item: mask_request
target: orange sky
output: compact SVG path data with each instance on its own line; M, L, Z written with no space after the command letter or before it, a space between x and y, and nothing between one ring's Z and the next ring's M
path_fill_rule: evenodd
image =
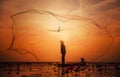
M21 55L13 51L8 51L7 49L9 46L12 39L11 31L11 27L12 21L10 18L10 16L18 12L24 11L30 9L35 9L39 11L42 10L46 10L50 11L55 14L65 17L61 19L64 20L71 18L75 18L76 19L66 22L62 22L54 17L48 14L39 14L34 12L30 12L15 16L14 18L15 20L14 31L15 29L16 38L14 42L14 48L20 48L28 50L35 54L36 54L40 61L61 61L60 46L59 40L63 40L64 41L66 46L67 52L66 57L66 61L79 61L81 57L84 57L87 61L91 61L91 60L96 58L104 53L105 51L109 46L111 42L111 39L105 31L104 29L100 29L95 25L87 22L78 20L79 16L87 18L91 18L97 22L100 26L102 28L107 24L108 24L108 29L111 34L115 39L111 49L102 57L99 59L94 61L115 61L119 62L120 47L120 21L119 23L120 17L120 4L119 0L94 0L88 1L90 0L84 0L84 2L81 0L50 0L52 1L46 0L31 0L27 1L21 0L1 0L0 3L0 34L1 32L0 41L0 61L36 61L34 57L32 55L28 54ZM52 32L49 30L57 30L60 25L62 31L58 32Z

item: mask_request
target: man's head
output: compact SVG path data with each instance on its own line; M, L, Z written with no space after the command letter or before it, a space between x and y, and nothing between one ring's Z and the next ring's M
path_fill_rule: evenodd
M64 41L62 40L59 41L61 42L59 43L64 44Z

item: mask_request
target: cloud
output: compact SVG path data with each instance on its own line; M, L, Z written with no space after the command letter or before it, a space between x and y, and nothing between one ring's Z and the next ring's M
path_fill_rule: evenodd
M120 27L118 28L116 28L114 32L116 34L114 35L120 37Z
M0 13L3 18L5 18L5 23L7 18L8 19L9 17L9 15L11 15L17 12L22 11L29 9L35 9L39 10L44 9L48 9L48 10L52 9L56 11L69 11L70 14L72 10L73 11L79 10L77 9L80 7L80 3L79 0L50 0L52 1L48 0L28 0L30 1L26 0L9 0L11 1L7 0L2 0L2 3L1 2L0 0L0 5L1 4L0 7ZM99 16L102 14L102 15L105 19L105 20L109 17L110 20L113 20L118 22L120 11L120 7L119 9L118 5L114 5L117 4L118 0L92 0L93 1L92 4L94 4L90 6L89 4L87 8L90 9L86 11L86 14L91 12L95 13L93 14L98 17ZM118 35L119 37L120 31L120 29L118 28L116 28L115 32L117 37ZM4 45L5 44L0 44L0 45L2 48L0 48L1 50L6 44ZM5 37L5 36L4 34L3 42L6 42L4 41ZM2 27L5 25L1 26L0 28L4 28L6 27ZM113 25L115 22L112 21ZM6 37L6 41L7 40L9 41L11 40L8 40ZM78 13L82 12L81 11L81 8L80 11ZM3 15L7 15L8 17L7 17ZM115 25L111 26L114 27L114 26ZM6 26L7 28L9 27L7 26ZM91 0L89 0L87 0L89 1Z
M94 8L99 8L104 7L115 3L119 0L102 0L102 1L96 4L92 5Z
M28 0L30 1L26 0L21 0L13 1L15 0L8 1L4 0L6 1L1 1L2 3L0 3L1 4L2 4L3 7L1 8L12 10L16 11L14 10L19 10L23 9L21 10L32 9L36 9L34 8L41 9L48 9L63 10L74 10L78 9L79 5L79 0L49 0L51 1L47 0L38 0L40 1L36 0Z

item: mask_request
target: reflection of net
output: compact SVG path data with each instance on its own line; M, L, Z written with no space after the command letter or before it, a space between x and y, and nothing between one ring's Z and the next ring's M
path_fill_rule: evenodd
M58 15L46 10L37 10L31 9L26 11L15 13L15 14L11 16L12 22L11 31L12 29L12 40L10 45L8 49L8 50L17 52L21 54L31 54L38 62L39 60L39 58L31 51L30 51L23 49L18 48L14 48L14 42L16 38L16 36L14 30L14 25L15 27L14 23L14 19L15 21L14 17L21 14L32 12L40 14L45 14L50 15L54 17L58 20L64 23L68 22L72 20L76 20L83 21L90 23L96 26L100 29L101 29L105 30L108 35L111 39L111 42L107 49L105 50L103 54L95 58L94 60L98 59L104 56L111 48L114 41L114 38L111 34L107 28L108 25L107 25L103 28L101 28L101 27L97 22L90 18L83 17L77 16L64 16ZM60 32L59 30L58 32Z

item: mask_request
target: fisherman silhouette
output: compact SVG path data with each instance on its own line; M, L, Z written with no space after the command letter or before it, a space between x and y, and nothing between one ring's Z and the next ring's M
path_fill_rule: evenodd
M61 57L62 61L62 64L65 64L65 58L66 52L66 48L64 44L64 41L61 40L60 42L61 44L61 49L62 59Z

